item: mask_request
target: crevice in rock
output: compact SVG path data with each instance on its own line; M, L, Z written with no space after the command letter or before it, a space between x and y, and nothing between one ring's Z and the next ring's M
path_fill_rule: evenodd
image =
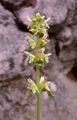
M37 2L35 1L37 0L25 0L19 1L15 1L15 5L14 3L10 1L10 2L2 0L0 0L0 3L7 9L12 12L13 12L22 8L23 7L31 7L29 6L34 7L35 7Z
M50 25L50 30L49 28L48 32L51 36L54 35L58 34L64 27L64 22L60 24Z
M71 79L72 80L77 81L77 62L76 62L73 67L71 71L67 74L67 77Z
M27 78L27 76L22 77L20 74L18 74L11 77L7 77L5 76L3 75L2 81L1 79L0 81L0 87L1 89L4 85L4 87L7 86L9 86L7 85L14 81L16 81ZM4 77L5 77L7 78L5 79ZM1 74L0 76L1 78Z
M59 56L60 50L59 44L58 41L56 41L55 46L55 52L57 56Z
M59 41L57 37L58 33L59 33L63 30L65 25L65 21L60 24L50 25L50 29L48 30L49 38L51 38L51 37L55 39L55 52L58 57L60 52Z
M6 2L2 0L0 2L2 5L3 7L4 5L4 8L12 12L13 12L13 11L18 9L19 8L12 3L9 3L7 0Z
M59 42L58 39L56 38L56 35L53 33L50 34L49 32L49 39L54 39L55 40L55 54L56 54L56 56L59 56L59 53L60 53L60 46L59 46ZM52 34L52 35L51 34ZM51 37L52 36L52 37Z
M9 58L8 60L10 69L11 71L13 69L15 65L14 62L13 58Z
M24 0L22 4L22 5L16 6L12 3L6 2L2 0L0 2L3 7L7 10L9 11L14 15L15 19L14 19L17 27L19 27L17 28L23 32L29 32L27 25L26 25L21 21L19 19L16 14L15 14L18 9L22 8L22 7L24 4ZM33 4L29 4L29 6L27 2L27 5L25 1L25 6L28 7L33 5ZM33 6L33 7L34 7L35 6Z
M20 65L22 71L25 71L26 67L25 66L25 55L23 55L23 59L21 64Z
M15 19L16 17L15 21L17 28L23 32L29 32L28 26L18 19L16 15L14 13Z
M1 80L0 78L0 83L3 82L1 83L5 82L5 77L7 82L14 80L17 80L22 78L23 77L19 74L12 76L11 77L7 74L3 75L5 74L1 74L0 76Z

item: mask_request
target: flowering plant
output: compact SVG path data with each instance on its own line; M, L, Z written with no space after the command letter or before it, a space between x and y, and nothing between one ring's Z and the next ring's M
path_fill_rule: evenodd
M50 89L49 86L50 82L48 82L47 83L46 78L45 76L41 76L40 74L40 70L43 66L44 64L49 62L49 55L50 57L51 53L45 53L45 48L49 41L48 38L47 30L49 27L47 23L48 22L48 18L47 20L45 20L45 16L43 16L39 13L37 13L35 17L31 22L29 27L29 31L33 34L33 36L29 36L28 38L29 40L29 44L31 51L32 52L26 51L25 52L29 61L29 63L31 63L35 65L36 69L36 82L33 81L33 79L32 81L30 77L28 80L28 88L32 93L37 95L37 120L40 120L40 94L44 92L47 92L49 96L52 96L53 94Z

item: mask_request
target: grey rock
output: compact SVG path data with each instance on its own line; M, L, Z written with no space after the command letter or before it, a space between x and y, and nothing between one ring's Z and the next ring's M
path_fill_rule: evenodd
M49 24L54 25L54 24L58 24L64 21L66 18L68 10L66 6L66 2L65 2L62 0L63 1L55 0L51 2L50 0L44 0L46 1L42 0L37 0L37 3L35 7L34 8L28 7L30 8L23 8L19 10L20 11L16 13L16 14L20 21L21 21L25 24L29 24L28 23L27 17L30 17L31 20L33 18L35 13L38 11L42 14L46 16L46 18L47 18L51 17L51 21L50 19Z
M61 50L60 55L62 61L69 61L73 59L75 59L75 52L77 52L70 48L74 46L73 45L72 43L74 42L73 37L73 33L71 28L67 27L68 28L65 28L59 33L57 37L59 39L58 42L59 40L60 52ZM63 59L62 55L63 56L65 57ZM67 57L64 56L69 56ZM69 55L69 53L70 53L70 54Z
M23 6L23 0L15 1L17 0L1 0L0 3L3 5L0 5L0 120L32 120L36 119L36 97L34 96L30 97L28 93L27 86L27 80L30 76L34 81L36 76L34 66L29 64L24 53L25 50L29 49L28 44L27 36L31 33L26 29L26 25L29 25L28 16L32 19L37 11L41 12L41 13L47 17L51 17L52 18L49 22L50 27L49 32L49 36L50 42L47 47L47 51L52 52L52 56L50 57L49 64L46 65L42 71L47 77L49 81L54 82L56 85L57 90L58 91L54 92L54 97L47 97L46 94L41 96L41 119L44 120L77 120L77 12L76 8L77 2L77 0L51 0L53 1L47 0L38 0L36 5L35 0L31 3L25 6L25 3ZM13 7L9 7L9 5L13 5ZM28 6L33 6L34 8L30 7ZM19 29L21 25L22 29Z
M6 10L3 8L1 8L0 15L0 19L1 17L0 22L1 20L0 29L0 80L8 78L7 79L10 77L11 78L16 75L17 77L17 75L22 76L20 75L22 70L22 74L25 75L26 75L26 72L27 74L28 75L30 75L30 70L28 68L28 63L26 60L24 63L24 58L25 60L24 55L25 55L24 53L25 49L29 48L28 47L27 40L27 35L29 35L18 30L18 28L17 28L15 23L13 19L14 19L13 15L8 11L4 11ZM28 72L25 71L25 68L23 67L27 67ZM7 20L3 19L7 16Z

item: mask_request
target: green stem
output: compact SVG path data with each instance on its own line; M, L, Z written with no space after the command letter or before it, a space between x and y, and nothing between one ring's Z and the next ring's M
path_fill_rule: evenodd
M37 93L37 120L40 120L40 95L41 94ZM38 86L40 79L40 70L38 66L36 66L36 76L37 80L36 78L37 87Z

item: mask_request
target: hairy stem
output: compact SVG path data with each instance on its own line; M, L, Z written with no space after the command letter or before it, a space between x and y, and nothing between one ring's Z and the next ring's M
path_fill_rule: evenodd
M37 120L40 120L40 105L41 107L40 102L40 95L41 94L37 93ZM40 79L40 70L38 66L36 66L36 76L37 80L36 78L37 87L38 86Z

